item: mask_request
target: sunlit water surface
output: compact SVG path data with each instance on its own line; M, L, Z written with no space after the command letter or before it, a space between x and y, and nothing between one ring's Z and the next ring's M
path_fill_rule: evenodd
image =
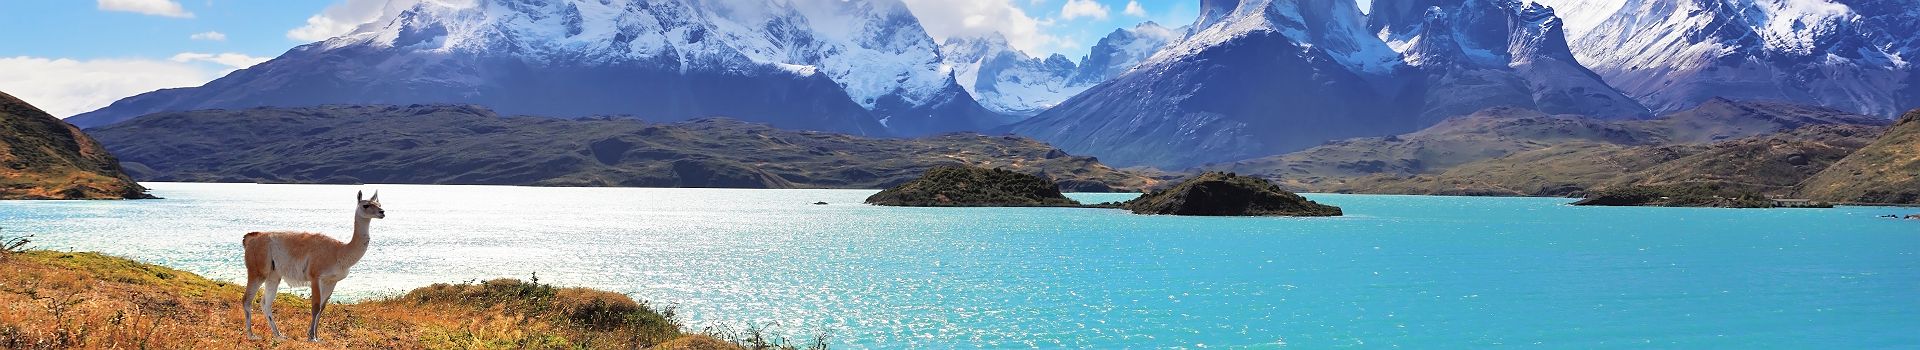
M693 325L764 326L798 339L826 331L843 348L957 347L1232 348L1477 348L1499 345L1556 348L1915 348L1920 340L1920 223L1874 217L1920 209L1856 207L1780 210L1570 207L1565 199L1315 195L1309 198L1346 208L1342 218L1200 218L1132 215L1118 210L1047 208L889 208L859 204L872 190L641 189L375 185L359 186L151 183L159 201L0 202L0 234L37 234L40 248L106 252L181 268L226 281L242 277L240 235L255 230L314 230L348 238L353 191L380 189L390 217L374 222L372 249L338 291L351 299L390 295L425 284L538 274L543 282L614 290L676 308ZM1076 194L1084 202L1123 200L1124 194Z

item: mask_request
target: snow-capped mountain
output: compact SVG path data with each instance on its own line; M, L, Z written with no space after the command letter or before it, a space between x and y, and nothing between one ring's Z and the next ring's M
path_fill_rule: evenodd
M1249 158L1308 147L1330 139L1407 132L1420 127L1398 92L1408 87L1396 77L1407 69L1399 54L1368 32L1363 15L1352 0L1203 0L1200 16L1180 39L1157 51L1139 66L1110 81L1098 85L1037 116L1010 126L1012 132L1039 138L1074 153L1095 155L1110 163L1180 168L1212 162Z
M1089 86L1110 80L1135 67L1184 33L1187 28L1170 29L1150 21L1128 28L1117 29L1101 39L1090 49L1089 55L1083 58L1077 70L1069 80L1068 84Z
M1131 28L1116 29L1091 48L1090 53L1077 64L1063 55L1055 54L1045 58L1033 57L1012 47L1001 34L993 33L977 36L948 38L941 51L960 84L987 108L999 113L1022 117L1035 115L1097 84L1111 79L1138 64L1173 38L1172 31L1151 22L1146 22Z
M928 35L915 15L899 0L824 1L820 0L774 0L772 2L789 1L804 14L822 42L817 46L800 45L791 49L797 54L789 60L820 67L862 105L874 111L879 119L898 135L915 135L964 130L982 130L1011 122L1009 117L985 109L957 83L951 68L942 57L940 45Z
M960 89L918 20L897 0L827 1L752 0L565 0L543 1L473 0L465 2L427 1L389 8L379 19L342 36L296 48L271 61L194 88L164 90L124 99L106 108L69 119L82 126L104 125L151 112L211 108L381 103L471 103L489 106L505 114L568 116L627 113L661 121L722 115L789 128L830 130L866 134L920 134L991 127L1005 120L981 107Z
M1421 85L1425 95L1419 114L1429 123L1449 117L1468 114L1490 106L1520 107L1556 114L1577 114L1601 117L1642 117L1650 115L1648 109L1605 83L1600 77L1579 64L1567 45L1561 22L1550 7L1517 0L1423 0L1419 1L1375 1L1369 13L1369 28L1401 55L1404 61L1426 75Z
M1920 4L1910 0L1533 0L1561 9L1567 20L1568 35L1578 59L1615 86L1656 111L1680 110L1717 96L1743 100L1778 100L1832 107L1865 114L1891 115L1920 105L1920 78L1912 62L1920 58L1920 40L1913 34L1920 30Z
M953 69L957 81L985 107L996 112L1025 117L1036 114L1085 89L1087 85L1071 86L1067 81L1075 71L1076 64L1058 53L1044 59L1032 57L1010 46L1001 35L995 33L973 37L950 37L942 47L943 56Z

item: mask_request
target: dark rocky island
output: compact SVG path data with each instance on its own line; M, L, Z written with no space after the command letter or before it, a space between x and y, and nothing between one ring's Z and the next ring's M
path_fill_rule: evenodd
M1162 215L1218 216L1339 216L1343 214L1341 208L1317 203L1283 189L1264 179L1221 172L1208 172L1163 190L1153 192L1123 203L1121 207L1137 214Z
M1749 208L1768 208L1781 207L1780 201L1768 198L1754 191L1713 183L1695 183L1652 186L1633 186L1613 188L1590 193L1583 199L1571 204L1578 206L1639 206L1684 207ZM1793 204L1791 207L1832 207L1824 203Z
M865 203L886 206L942 207L1064 207L1081 206L1078 202L1065 197L1053 181L1039 176L1001 169L963 166L945 166L930 169L921 177L879 192L867 198Z
M11 95L0 93L0 199L133 199L154 198L122 171L118 160L104 147L79 129Z

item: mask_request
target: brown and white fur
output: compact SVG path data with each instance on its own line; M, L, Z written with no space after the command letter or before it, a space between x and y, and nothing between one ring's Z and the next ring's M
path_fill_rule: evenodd
M342 242L322 234L302 232L248 232L242 240L248 281L242 305L245 318L246 333L250 339L259 339L253 331L251 303L264 284L265 292L261 305L272 335L277 338L285 338L277 328L272 307L279 286L284 280L290 288L311 287L312 318L307 340L318 341L318 326L321 314L338 282L347 277L350 268L362 259L368 249L370 221L385 217L377 192L370 198L362 198L356 193L358 204L355 211L353 236L350 242Z

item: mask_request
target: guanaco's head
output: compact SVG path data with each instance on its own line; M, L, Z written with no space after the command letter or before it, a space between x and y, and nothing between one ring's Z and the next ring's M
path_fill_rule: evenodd
M371 198L364 197L363 193L357 192L356 195L358 204L356 208L356 217L370 219L381 219L386 217L378 196L377 190Z

